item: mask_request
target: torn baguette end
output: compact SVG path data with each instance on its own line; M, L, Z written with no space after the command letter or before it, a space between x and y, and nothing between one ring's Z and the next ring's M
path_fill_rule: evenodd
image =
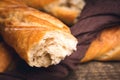
M71 35L70 35L67 33L63 33L55 31L50 31L52 32L47 32L46 34L39 43L36 43L30 50L28 54L28 64L33 67L35 66L36 67L47 67L51 65L55 65L59 63L60 63L60 61L65 59L65 57L71 55L76 49L77 42L76 38L75 38Z

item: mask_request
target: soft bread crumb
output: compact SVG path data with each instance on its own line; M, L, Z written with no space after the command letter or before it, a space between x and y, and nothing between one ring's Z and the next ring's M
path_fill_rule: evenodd
M70 38L74 36L67 35L69 34L67 33L62 34L59 32L55 32L56 31L52 32L48 32L40 42L33 47L30 51L28 57L29 55L29 62L28 62L30 66L43 67L47 67L51 65L55 65L57 64L67 56L68 56L75 50L76 50L77 41L76 39L72 39Z

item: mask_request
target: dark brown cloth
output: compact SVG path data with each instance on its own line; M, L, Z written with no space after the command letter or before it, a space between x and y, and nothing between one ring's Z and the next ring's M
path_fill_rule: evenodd
M24 61L20 60L18 61L16 65L16 69L12 71L5 73L7 75L12 75L11 79L9 79L10 80L14 80L13 78L15 77L19 78L15 80L19 80L20 80L21 77L23 78L21 80L64 80L69 74L72 71L76 69L77 69L77 65L80 63L80 59L82 59L84 57L85 53L87 50L89 46L92 41L93 40L98 36L103 29L109 28L115 26L120 25L120 0L86 0L86 5L81 14L78 21L75 25L71 27L72 34L77 38L79 42L77 47L77 51L72 54L72 55L68 57L59 64L54 66L50 66L49 68L32 68L27 65ZM2 79L4 78L1 74L0 79L1 80L8 80L8 79Z

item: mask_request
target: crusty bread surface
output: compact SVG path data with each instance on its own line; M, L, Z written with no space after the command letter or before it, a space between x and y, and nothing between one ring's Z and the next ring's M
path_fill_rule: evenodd
M80 14L85 5L85 1L83 0L23 0L21 1L28 5L34 8L36 8L42 10L43 10L56 17L63 21L65 23L69 25L73 25L76 21L78 19L76 19Z
M35 9L25 6L21 4L21 6L14 5L13 7L12 3L9 5L8 6L9 0L8 1L6 0L2 0L2 2L0 1L1 4L7 5L5 6L1 6L0 4L0 24L1 34L7 44L14 48L16 51L20 56L23 59L31 66L40 67L47 67L51 65L55 65L57 64L67 56L71 55L76 48L77 42L76 38L72 35L68 27L60 21L57 19L45 13L39 11Z
M105 61L120 60L120 29L119 25L117 28L115 25L115 27L108 29L106 29L102 31L100 36L96 37L98 38L94 40L91 44L87 51L85 56L81 61L81 62L85 62L93 60Z

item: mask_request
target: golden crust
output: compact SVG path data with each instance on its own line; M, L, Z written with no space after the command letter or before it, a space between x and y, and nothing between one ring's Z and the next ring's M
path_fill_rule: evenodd
M120 60L120 27L118 27L120 26L116 27L104 30L99 37L92 42L89 48L86 53L85 57L81 60L81 62L85 62L93 60L107 61L112 60Z
M69 28L67 26L57 19L47 14L40 12L35 9L24 6L24 4L20 4L22 5L18 7L16 4L16 7L11 4L10 5L6 5L9 3L4 2L4 0L2 2L0 0L0 3L4 4L5 6L1 6L1 4L0 5L0 24L1 34L6 42L8 44L15 49L18 54L27 62L28 62L28 57L30 49L35 45L38 44L43 37L47 32L54 31L58 31L62 33L67 33L69 37L70 36L76 40L72 35L70 32Z
M73 25L71 24L75 23L76 18L79 16L82 10L85 5L85 2L82 0L22 0L22 2L23 2L31 7L38 9L43 10L58 18L64 22L65 23L69 25Z
M19 1L11 0L0 0L0 9L5 8L13 7L26 6L26 4L25 4L21 1L17 0ZM22 5L21 6L21 4L22 4ZM6 6L7 5L9 6Z
M20 0L29 6L34 8L41 9L45 6L55 1L58 1L56 0Z
M73 9L73 10L68 8L62 7L58 7L60 6L56 7L58 6L50 8L50 11L47 11L61 20L65 23L69 25L71 25L76 21L74 20L78 17L79 13L79 10L77 10ZM49 8L48 7L48 9L49 9Z

